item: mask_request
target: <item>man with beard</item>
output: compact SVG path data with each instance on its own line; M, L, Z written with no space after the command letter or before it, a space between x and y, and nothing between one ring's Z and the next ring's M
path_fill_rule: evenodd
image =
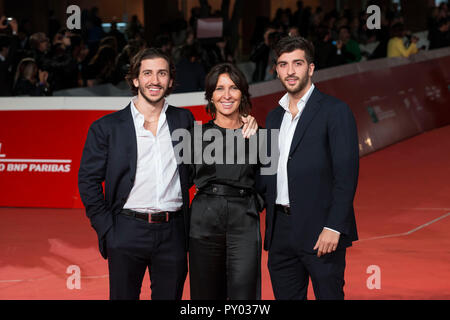
M268 265L274 292L276 299L306 299L309 280L311 278L316 299L343 299L344 274L346 249L357 239L357 233L353 205L353 201L357 184L359 161L357 128L352 112L346 104L321 92L312 84L314 48L308 40L300 37L286 37L279 41L275 49L277 58L276 69L279 79L288 92L279 100L279 106L269 113L266 120L267 130L279 130L279 139L268 143L278 143L279 149L278 174L264 177L266 186L266 224L265 249L269 250Z
M132 91L136 95L125 109L105 116L94 122L89 129L79 169L79 191L89 219L98 236L100 253L108 261L110 288L110 299L139 299L143 278L148 268L151 282L152 299L177 300L181 299L187 270L187 258L189 191L191 184L187 164L177 164L171 134L176 129L190 130L194 122L194 116L186 109L170 106L165 98L172 90L175 77L175 67L170 58L158 49L142 49L132 60L129 72L126 77ZM247 123L243 131L254 130L257 125L252 116L242 120ZM103 195L103 182L106 191Z

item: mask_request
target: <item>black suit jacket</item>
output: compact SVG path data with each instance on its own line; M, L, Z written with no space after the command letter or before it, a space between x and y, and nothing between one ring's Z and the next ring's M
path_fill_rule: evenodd
M313 248L324 226L341 232L338 248L349 247L353 241L358 240L353 204L357 184L359 163L359 153L357 131L355 120L350 108L344 103L335 98L322 93L315 87L301 115L294 134L287 164L289 197L292 217L295 231L291 234L285 234L291 241L296 248L309 252L314 252ZM277 192L277 174L263 177L266 188L266 229L264 247L268 251L271 245L275 213L275 203ZM280 129L285 110L279 105L267 115L266 122L267 130ZM275 142L269 140L269 151L270 144Z
M105 116L94 122L89 129L79 169L78 182L81 199L86 209L86 214L97 233L99 241L99 248L102 255L106 259L105 243L104 239L106 234L113 224L113 215L118 214L126 202L135 180L137 161L137 142L135 129L129 104L125 109ZM186 109L169 106L166 111L166 117L171 134L175 129L184 128L188 130L193 126L194 118L191 112ZM182 192L183 204L183 216L185 224L185 236L189 234L189 189L191 185L188 168L185 164L179 164L178 168ZM103 181L105 188L103 192Z

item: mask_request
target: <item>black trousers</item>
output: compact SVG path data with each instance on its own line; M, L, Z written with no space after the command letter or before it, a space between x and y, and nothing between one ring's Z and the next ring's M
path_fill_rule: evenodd
M189 245L189 271L190 277L191 299L196 300L240 300L249 299L253 300L260 299L260 277L261 241L259 221L259 216L247 213L249 201L248 197L221 197L202 194L196 196L192 204L191 217L191 235Z
M115 216L114 227L106 234L106 241L109 271L110 295L110 300L139 300L143 278L147 269L149 270L151 285L151 300L181 300L185 280L187 273L187 260L185 235L182 215L180 215L166 223L150 223L120 214Z
M343 288L345 283L344 278L346 248L340 249L317 258L316 253L299 250L290 239L290 234L295 231L295 227L291 222L291 217L282 212L277 211L276 215L271 247L269 248L268 261L268 266L275 298L278 300L307 300L307 291L310 277L312 283L316 299L340 300L344 299L344 293Z

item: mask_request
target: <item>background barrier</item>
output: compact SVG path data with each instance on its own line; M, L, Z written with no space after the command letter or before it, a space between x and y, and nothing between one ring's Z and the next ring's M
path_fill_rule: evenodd
M11 207L82 208L77 186L77 173L88 128L93 121L104 115L123 108L129 103L131 97L62 97L18 98L0 98L0 206ZM357 121L361 156L380 149L399 141L431 129L450 124L450 48L421 52L409 58L382 59L351 64L318 71L312 79L320 90L344 101L351 107ZM284 91L278 80L250 85L253 105L252 113L263 127L267 112L276 106ZM172 94L168 102L176 106L190 108L197 121L208 121L210 117L205 113L203 93Z

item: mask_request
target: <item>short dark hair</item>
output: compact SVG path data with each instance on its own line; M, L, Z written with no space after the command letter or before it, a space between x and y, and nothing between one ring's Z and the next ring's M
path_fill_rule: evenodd
M208 102L206 106L206 112L212 116L214 119L216 115L216 110L215 106L211 101L214 92L216 88L219 77L223 74L228 74L230 78L240 91L242 95L239 107L239 113L245 116L249 114L252 106L250 98L249 87L248 83L244 75L234 64L228 63L222 63L213 67L207 75L205 83L205 98Z
M275 45L276 61L283 54L292 52L298 49L305 51L305 57L308 63L314 63L314 45L308 40L302 37L298 36L299 37L284 37Z
M159 49L155 48L144 48L137 53L131 60L129 70L125 78L130 87L131 90L134 95L138 95L138 89L134 85L133 80L138 78L142 61L148 59L162 58L162 59L166 60L169 66L169 75L171 80L175 83L175 78L176 74L175 65L170 57L163 52ZM173 91L173 86L168 89L166 95L168 95Z

